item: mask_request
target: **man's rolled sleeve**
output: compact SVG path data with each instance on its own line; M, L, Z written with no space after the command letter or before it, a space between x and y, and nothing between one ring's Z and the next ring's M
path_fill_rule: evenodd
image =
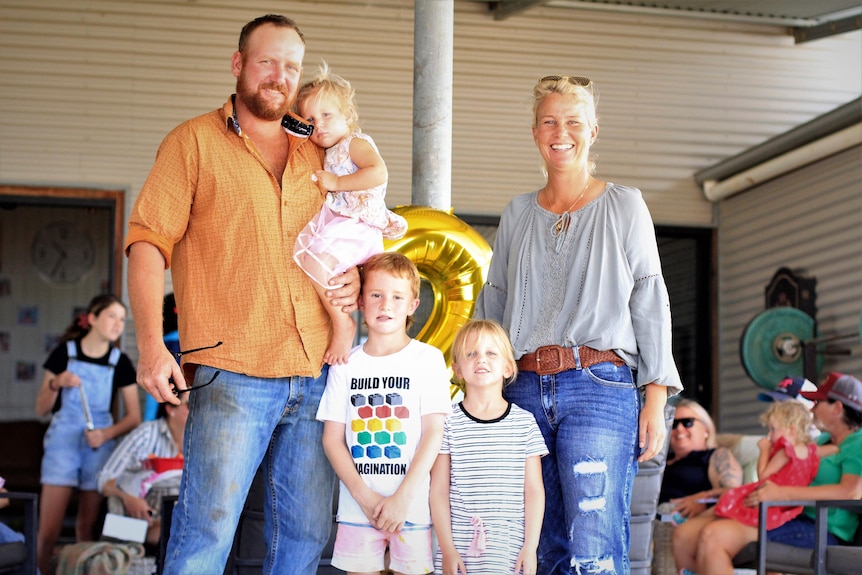
M162 254L165 260L165 269L169 268L171 264L171 259L174 243L159 235L152 231L130 222L127 236L125 244L125 253L128 258L131 245L137 242L145 242L154 245Z

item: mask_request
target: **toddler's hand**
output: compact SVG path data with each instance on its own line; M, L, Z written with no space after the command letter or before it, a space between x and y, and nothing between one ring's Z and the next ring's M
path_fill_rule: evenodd
M336 189L337 185L338 176L324 170L315 170L312 176L312 180L317 183L319 189L325 193Z

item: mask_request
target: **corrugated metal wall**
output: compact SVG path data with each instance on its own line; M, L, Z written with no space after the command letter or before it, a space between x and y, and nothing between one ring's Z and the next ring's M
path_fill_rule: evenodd
M477 196L472 201L456 189L456 209L495 209L498 203L485 193L507 196L539 184L538 161L527 131L530 88L538 77L552 73L585 74L596 82L600 92L600 132L596 147L600 177L641 187L657 223L703 225L712 223L711 209L691 181L693 172L791 127L855 96L859 92L862 63L833 51L852 39L838 37L813 47L794 46L782 29L665 17L643 17L607 12L534 8L491 27L481 18L456 18L455 53L455 184L468 184ZM486 165L473 168L459 160L481 153ZM525 181L524 172L536 175Z
M693 173L847 102L862 92L862 32L857 31L797 46L781 27L681 18L535 7L504 21L494 21L483 2L455 0L452 205L459 214L498 215L511 196L540 186L543 180L530 132L529 96L536 78L553 72L592 76L600 91L600 135L596 147L599 177L641 187L657 224L714 227L714 206L706 201L693 180ZM235 87L229 64L241 25L262 13L277 12L296 17L308 41L305 66L312 68L325 57L334 70L355 82L365 130L374 136L390 169L389 205L411 203L413 0L244 0L0 0L0 183L126 189L128 211L149 171L160 139L177 123L220 106ZM123 344L134 355L134 336L130 332ZM735 248L747 254L757 242Z
M658 224L713 225L713 211L691 178L694 172L853 99L862 89L862 58L859 31L798 46L778 27L680 18L536 7L503 21L492 20L483 2L455 1L453 141L453 207L461 213L498 214L510 196L540 186L542 179L529 128L529 94L536 77L550 73L576 73L593 77L600 91L600 136L596 148L600 177L641 187ZM0 180L11 183L112 186L129 189L133 200L144 179L159 141L176 123L220 105L235 85L228 65L241 24L264 12L281 12L297 18L309 42L305 65L313 68L324 56L333 68L355 82L365 129L377 139L390 170L390 205L410 203L413 1L392 0L271 1L65 0L0 0L0 97L5 105L0 120Z
M816 299L818 328L824 336L836 334L858 334L862 299L862 147L857 146L727 199L719 203L719 312L720 348L719 383L720 429L727 431L758 431L757 416L765 405L756 400L758 389L745 373L739 352L740 338L748 322L765 308L764 290L779 267L786 267L803 276L816 278ZM853 356L826 356L823 371L843 371L862 377L862 347L858 336L835 343L833 347L851 349Z

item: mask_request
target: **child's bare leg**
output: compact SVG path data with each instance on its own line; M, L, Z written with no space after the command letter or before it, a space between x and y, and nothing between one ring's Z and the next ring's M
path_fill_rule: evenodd
M313 281L315 285L315 289L322 287L333 277L333 270L339 261L327 253L315 254L305 251L297 255L297 260L300 266L303 270ZM318 290L319 295L322 292Z
M90 490L81 490L78 494L78 512L76 520L76 541L91 541L95 540L94 528L98 518L100 506L102 501L102 495L98 491Z
M336 307L332 306L331 301L326 295L326 291L340 286L325 287L320 283L326 283L332 276L338 260L328 253L313 254L305 251L299 257L299 262L304 271L312 278L314 287L331 320L332 328L332 336L328 347L324 355L324 362L332 365L346 363L350 351L355 340L356 323L352 316L343 312L340 306Z
M326 295L327 289L315 282L314 286L322 303L330 317L332 326L332 335L327 349L324 355L324 362L333 365L346 363L355 339L356 323L352 316L342 311L341 306L333 306L330 299Z

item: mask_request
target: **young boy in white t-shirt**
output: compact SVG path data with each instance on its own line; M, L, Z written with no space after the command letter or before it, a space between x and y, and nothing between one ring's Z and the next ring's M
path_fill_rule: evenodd
M368 341L351 349L347 364L330 366L326 389L316 417L324 422L323 447L340 481L336 538L331 565L352 574L377 573L384 569L385 551L389 548L389 569L397 575L418 575L433 571L431 524L429 501L430 471L441 445L445 416L451 412L448 371L442 353L436 348L410 338L407 331L419 302L420 277L414 264L402 254L387 252L371 256L361 268L362 287L359 303L368 328Z

